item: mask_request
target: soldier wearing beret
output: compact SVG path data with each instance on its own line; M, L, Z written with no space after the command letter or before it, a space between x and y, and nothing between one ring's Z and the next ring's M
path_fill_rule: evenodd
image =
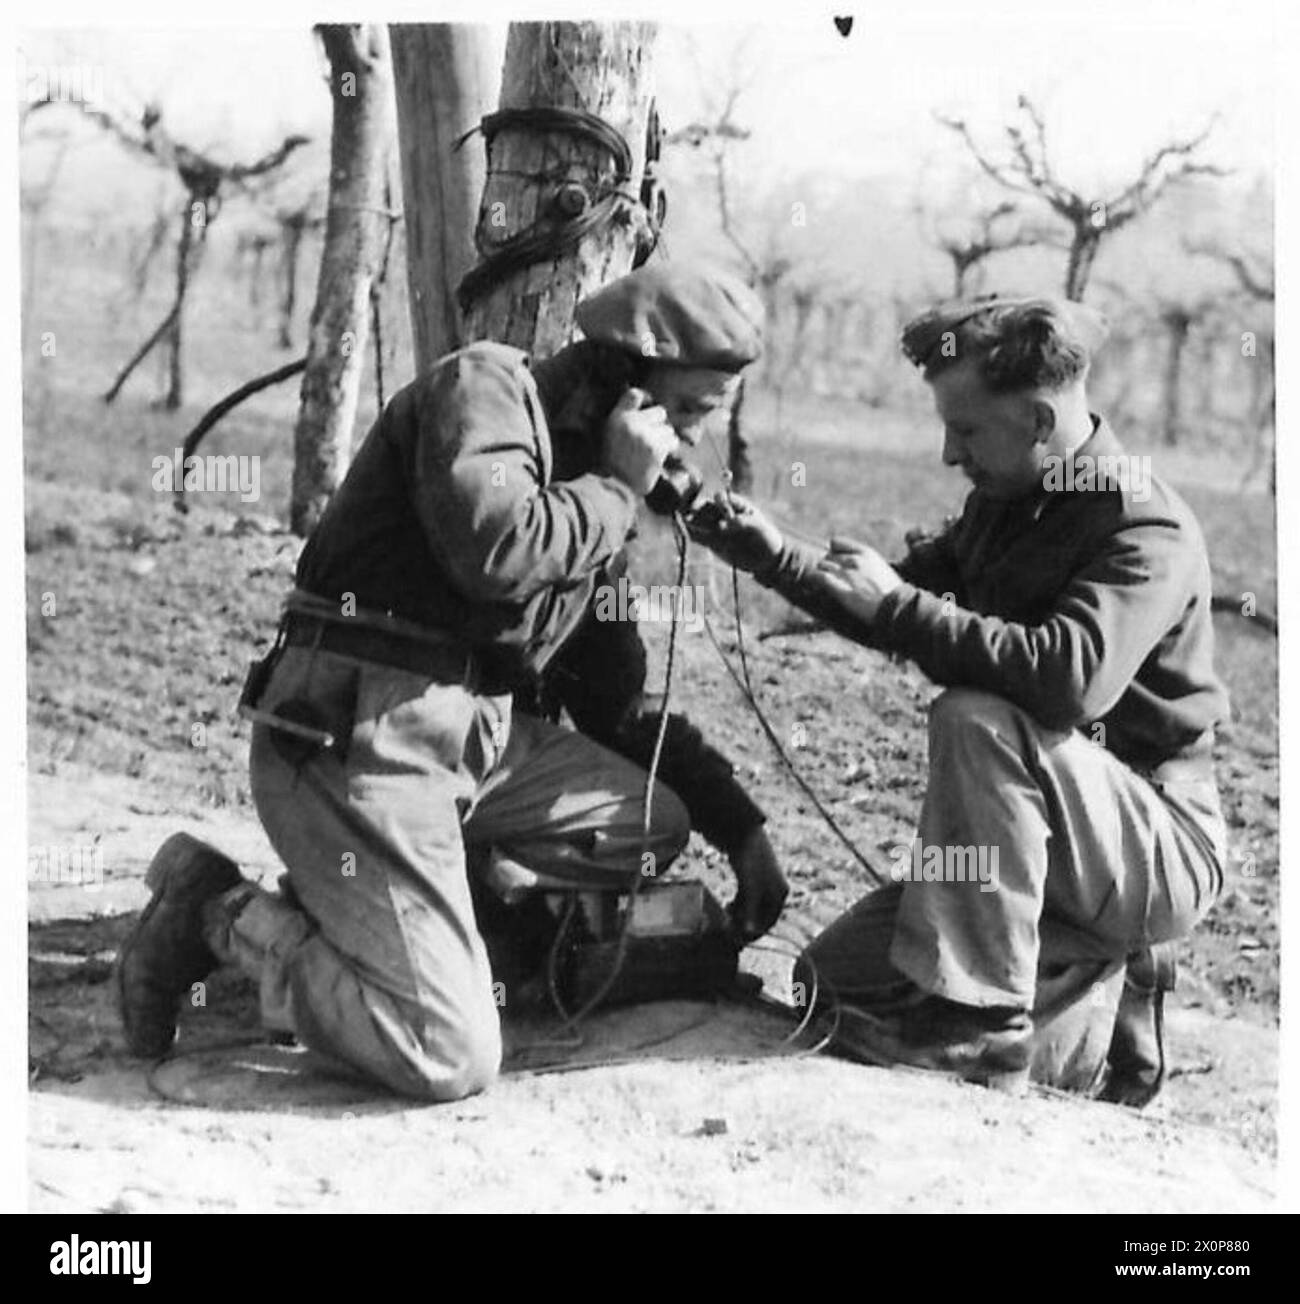
M647 265L584 301L576 316L586 337L543 362L498 343L478 342L446 357L388 404L304 550L258 710L250 757L253 798L272 845L289 870L286 894L266 894L217 853L157 859L149 877L155 894L118 961L120 1000L129 1043L139 1054L161 1054L173 1040L179 998L218 961L234 961L259 980L265 1022L409 1096L448 1101L484 1088L497 1075L501 1051L499 1015L466 856L503 890L526 884L626 886L643 871L643 795L659 718L641 701L647 663L635 622L596 619L595 593L618 578L638 510L672 453L699 440L703 422L728 403L742 369L760 354L762 308L743 283L705 268ZM741 939L755 939L775 923L787 891L759 811L722 756L677 714L669 718L647 845L658 873L681 851L692 825L728 855L738 880L732 923ZM576 728L555 722L562 707Z
M944 431L943 462L963 472L973 485L960 516L935 536L912 536L908 555L895 566L866 544L836 539L824 554L790 541L752 505L735 498L707 540L718 552L853 640L912 660L940 688L929 719L929 780L914 854L888 885L867 897L813 942L800 978L815 973L846 1002L838 1039L844 1051L870 1061L952 1071L998 1085L1019 1086L1030 1068L1036 994L1045 979L1071 965L1128 966L1109 1056L1108 1098L1142 1105L1164 1079L1161 993L1170 983L1168 946L1202 919L1221 891L1227 846L1211 758L1215 726L1227 717L1227 698L1213 666L1210 568L1198 525L1180 497L1125 454L1105 420L1089 410L1085 379L1105 323L1081 305L1034 298L942 305L906 327L902 348L930 385ZM971 852L997 858L998 876L948 874L946 866L971 865Z

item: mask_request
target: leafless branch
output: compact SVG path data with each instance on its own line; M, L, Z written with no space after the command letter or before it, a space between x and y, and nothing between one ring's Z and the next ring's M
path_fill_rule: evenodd
M1142 164L1138 177L1110 201L1105 201L1109 225L1121 224L1151 208L1170 185L1180 180L1199 175L1219 177L1229 175L1229 170L1213 164L1194 161L1190 155L1200 147L1216 123L1213 117L1206 128L1194 138L1162 146ZM1169 160L1179 160L1171 165Z
M1261 274L1250 267L1244 256L1224 249L1212 242L1196 242L1184 240L1184 248L1190 253L1209 257L1223 264L1232 270L1243 290L1254 299L1269 302L1275 302L1275 290L1272 268Z
M989 177L1004 188L1035 196L1040 193L1036 187L1028 182L1022 183L1009 174L1006 169L995 164L978 145L965 121L935 114L937 121L960 136L978 165Z

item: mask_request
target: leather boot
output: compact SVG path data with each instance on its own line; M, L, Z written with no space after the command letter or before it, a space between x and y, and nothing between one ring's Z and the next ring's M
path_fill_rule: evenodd
M982 1008L962 1005L930 994L893 1015L875 1015L847 1005L840 1007L840 1022L831 1044L850 1058L885 1066L899 1065L954 1074L962 1079L1012 1093L1023 1091L1028 1084L1033 1026L1028 1011L1012 1007Z
M1176 965L1173 942L1165 942L1128 956L1125 981L1109 1050L1107 1079L1099 1098L1105 1101L1141 1108L1153 1101L1163 1086L1167 1073L1163 1016L1164 992L1175 989Z
M164 1054L175 1039L179 1003L185 993L219 964L203 935L204 905L244 882L235 863L214 848L182 832L167 839L154 856L145 879L154 894L119 952L116 969L119 1008L128 1047L137 1056L155 1058Z

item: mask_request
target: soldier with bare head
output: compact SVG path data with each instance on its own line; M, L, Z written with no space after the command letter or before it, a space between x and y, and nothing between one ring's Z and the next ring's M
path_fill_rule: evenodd
M1108 1097L1139 1104L1151 1099L1163 1081L1162 992L1173 981L1168 946L1203 919L1222 888L1227 843L1211 757L1216 725L1227 718L1227 696L1214 670L1209 563L1199 528L1186 504L1122 448L1104 418L1091 411L1086 388L1090 360L1105 335L1102 319L1081 305L1052 299L990 300L945 304L908 324L902 348L930 385L944 433L943 462L964 472L972 487L960 516L935 535L911 535L908 556L893 566L868 544L836 539L824 554L790 541L756 507L734 496L702 538L724 557L858 642L909 659L943 690L930 707L928 785L912 864L941 867L921 875L901 866L895 881L862 900L812 944L801 977L816 975L844 1001L837 1039L844 1052L870 1061L946 1070L1000 1085L1019 1086L1029 1075L1043 991L1068 968L1087 986L1126 963L1127 980L1109 1048ZM986 877L946 874L955 853L998 869L995 891Z

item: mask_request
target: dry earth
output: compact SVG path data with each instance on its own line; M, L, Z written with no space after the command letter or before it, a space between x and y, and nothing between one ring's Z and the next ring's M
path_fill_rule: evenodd
M125 1057L109 982L112 954L146 895L142 874L155 845L177 825L213 841L269 882L278 870L255 822L245 814L160 803L140 780L69 769L57 776L31 776L32 842L78 846L100 837L106 871L102 886L34 883L31 890L30 1207L44 1211L429 1210L1251 1211L1272 1203L1276 1036L1271 1029L1207 1014L1193 988L1171 1014L1170 1038L1179 1069L1153 1115L1040 1092L1022 1101L912 1073L889 1072L796 1053L782 1043L789 1024L746 1007L660 1006L596 1019L578 1061L592 1057L623 1061L578 1072L512 1072L483 1097L452 1106L420 1108L312 1072L309 1058L282 1048L229 1046L256 1037L254 994L236 979L212 984L209 1008L188 1012L175 1058L154 1071ZM756 953L754 966L779 988L786 964L770 953ZM524 1067L554 1057L543 1050L521 1058Z

